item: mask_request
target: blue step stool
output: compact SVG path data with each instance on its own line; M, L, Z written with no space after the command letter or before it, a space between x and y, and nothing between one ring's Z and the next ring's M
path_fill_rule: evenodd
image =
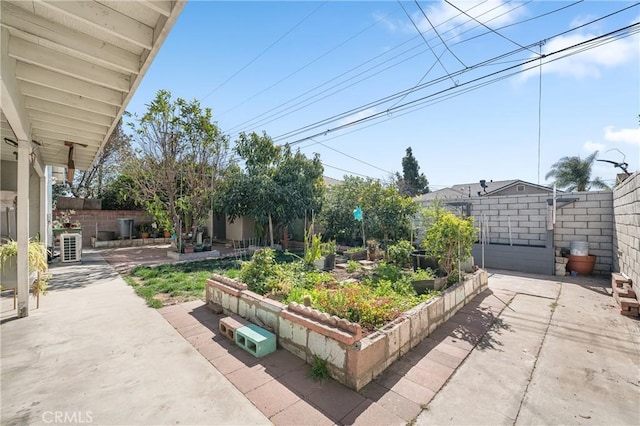
M235 336L235 340L236 344L251 354L256 357L262 357L276 351L276 336L272 333L254 324L249 324L249 325L236 329Z

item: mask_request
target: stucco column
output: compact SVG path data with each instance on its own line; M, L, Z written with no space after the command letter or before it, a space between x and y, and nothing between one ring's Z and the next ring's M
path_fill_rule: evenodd
M26 317L29 313L29 273L28 256L29 234L29 186L30 164L30 151L31 141L19 140L18 145L17 191L17 241L18 245L17 262L17 283L18 299L17 314L18 318Z

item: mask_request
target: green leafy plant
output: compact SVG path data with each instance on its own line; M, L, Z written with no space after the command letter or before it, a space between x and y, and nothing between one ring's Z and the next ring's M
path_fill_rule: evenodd
M313 380L320 381L325 380L329 378L329 374L327 364L327 360L323 359L316 355L314 355L314 359L310 369L309 375Z
M354 273L360 270L360 264L357 262L352 260L348 260L347 265L346 271L349 273Z
M310 229L309 231L305 236L305 248L304 260L307 264L311 264L322 256L322 238L321 234L312 234Z
M443 209L438 209L427 214L431 225L426 229L422 246L430 256L437 258L441 269L446 275L452 276L455 272L457 261L468 258L471 254L472 247L477 238L477 231L474 225L474 221L473 217L459 217Z
M391 245L388 249L388 257L390 262L400 267L404 267L408 266L411 262L410 255L414 248L410 242L406 240L400 240L395 244Z
M335 240L329 240L321 245L321 251L322 255L326 255L335 254L336 252L337 247L336 242Z
M428 269L419 269L412 273L410 278L414 281L430 280L434 280L436 277L436 273L430 268L426 268Z
M359 247L351 247L346 250L345 253L356 253L360 252L364 250L366 250L366 248L361 246L357 246Z
M48 253L45 247L38 240L29 240L28 251L28 262L29 272L39 272L38 277L33 287L34 296L39 293L46 294L47 281L50 275L44 273L48 268ZM18 243L14 240L9 240L0 246L0 266L4 272L5 268L16 263L18 252Z
M253 254L251 261L243 263L239 276L242 282L248 285L249 289L259 294L265 294L267 290L266 284L269 279L276 275L277 265L275 259L275 251L270 248L264 248L257 251Z

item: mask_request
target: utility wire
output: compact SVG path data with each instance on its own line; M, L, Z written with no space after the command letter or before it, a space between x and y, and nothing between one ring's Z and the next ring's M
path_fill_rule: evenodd
M538 158L538 171L537 179L538 186L540 183L540 176L541 154L541 129L542 107L542 42L539 47L540 51L539 52L539 82L538 105Z
M329 165L329 164L322 162L323 166L338 170L343 172L359 176L367 178L370 178L376 180L380 180L373 177L358 173L354 172L344 169Z
M435 52L427 40L424 35L420 30L408 12L402 4L401 0L397 0L397 2L400 6L404 12L407 17L413 25L416 30L423 40L437 61L454 84L456 83L451 76L449 72L441 61L439 57ZM430 67L429 71L432 69ZM435 27L434 30L435 32Z
M532 58L521 63L473 79L459 85L444 89L440 91L414 100L393 108L367 116L349 123L344 124L288 143L290 146L304 141L362 123L377 118L384 114L388 114L393 110L400 110L414 104L425 101L459 87L470 85L481 81L485 79L523 66L539 59L540 58ZM580 51L589 50L583 47L592 43L600 41L606 38L631 29L635 29L634 34L637 32L637 27L640 26L639 22L623 27L608 33L598 36L592 38L543 55L545 59L580 47ZM524 72L533 68L522 69L512 75ZM577 52L567 54L563 57L571 55ZM607 41L608 42L615 41L615 38ZM554 59L546 62L552 62L558 59ZM594 48L592 45L589 49Z
M451 50L441 36L434 25L433 25L425 12L420 5L417 0L413 0L418 7L422 13L425 18L433 29L440 40L447 50L459 61L462 66L466 68L466 66ZM460 12L469 17L471 16L466 13L458 9L459 11Z
M393 174L393 172L388 171L358 158L350 155L338 150L312 138L309 139L311 140L320 145L321 145L326 148L352 159L368 166L378 170L389 174Z
M333 47L314 59L274 83L238 104L218 115L223 115L236 109L254 99L258 96L275 87L286 80L315 63L326 56L349 42L361 34L367 31L383 20L381 19L376 21L337 45Z
M386 102L397 98L413 91L421 90L442 81L442 77L409 89L404 90L361 106L333 116L310 125L305 126L293 131L283 134L273 139L277 140L293 136L301 133L305 130L310 130L318 127L325 123L329 123L338 119L347 117L352 114L377 106ZM531 46L535 46L541 43L545 43L549 40L563 35L583 27L607 18L618 13L620 13L638 5L639 3L634 4L634 5L624 8L571 29L562 32L538 42L531 44ZM501 55L479 63L465 70L460 71L460 73L489 64L497 60L511 55L520 51L520 48L518 50L506 53ZM395 109L390 107L387 111Z
M229 129L230 132L242 127L249 123L258 119L296 100L311 92L324 86L344 76L369 63L386 55L391 51L395 50L404 45L409 43L419 36L416 36L403 42L389 50L378 55L377 55L361 64L348 70L329 80L279 105L253 118L238 124ZM347 82L381 65L399 57L415 49L420 46L415 46L389 59L354 76L343 82L333 86L320 93L320 94ZM291 109L306 101L301 101L294 105L293 105L278 113L274 113L256 123L259 124L275 116ZM487 2L489 0L485 0L468 9L469 11ZM446 23L461 15L461 13L444 21L441 25ZM508 13L518 8L527 3L532 2L529 0L528 2L521 4L505 13ZM396 12L392 12L376 21L377 23ZM446 34L465 24L461 24L445 32ZM501 6L497 6L484 13L490 12ZM355 84L365 80L363 79L346 87L350 87ZM460 35L472 30L472 28L459 34ZM410 59L423 53L421 52L409 58ZM318 93L310 98L318 97ZM503 14L496 16L496 18L503 15ZM402 61L397 64L403 63ZM483 34L488 34L488 32ZM386 69L392 68L390 67ZM373 75L379 74L377 73Z
M529 50L532 53L536 54L537 53L528 48L522 45L494 30L485 24L465 12L464 12L456 6L452 4L449 0L443 0L449 5L472 19L477 22L481 25L497 35L510 42L518 46L523 49Z
M281 41L321 8L325 5L327 0L325 0L317 7L299 21L292 27L280 37L272 43L246 64L240 69L233 74L200 99L201 101L205 99L214 93L222 87L251 65L273 47Z
M389 53L385 52L335 77L328 81L309 90L253 118L233 127L228 131L232 131L254 121L253 126L266 124L292 114L287 112L302 104L315 98L331 89L338 87L354 79L379 66L415 49L417 47L413 47L391 58L352 77L302 101L296 103L278 112L273 112L315 90L320 88L333 81ZM386 68L378 72L320 98L306 104L295 110L298 111L356 84L363 81L417 56L423 52L419 53ZM584 0L578 0L578 1L554 10L520 21L497 28L497 30L517 25L537 19L541 17L549 15L576 5ZM489 21L496 19L517 9L531 2L530 0L516 6L508 11L489 19ZM491 30L453 44L457 45L491 33ZM394 50L414 39L403 42L390 50ZM462 35L474 29L475 27L463 31L456 36ZM469 11L486 2L486 0L466 10ZM446 34L465 24L461 24L445 32ZM499 7L500 5L485 12L479 16L489 13ZM452 17L442 23L444 24L456 17ZM422 82L423 76L414 88ZM260 119L269 113L267 117Z

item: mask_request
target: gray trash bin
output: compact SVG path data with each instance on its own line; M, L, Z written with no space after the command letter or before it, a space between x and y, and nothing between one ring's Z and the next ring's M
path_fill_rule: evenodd
M117 218L118 224L118 232L121 240L126 238L131 239L133 235L133 229L134 219L130 218Z

